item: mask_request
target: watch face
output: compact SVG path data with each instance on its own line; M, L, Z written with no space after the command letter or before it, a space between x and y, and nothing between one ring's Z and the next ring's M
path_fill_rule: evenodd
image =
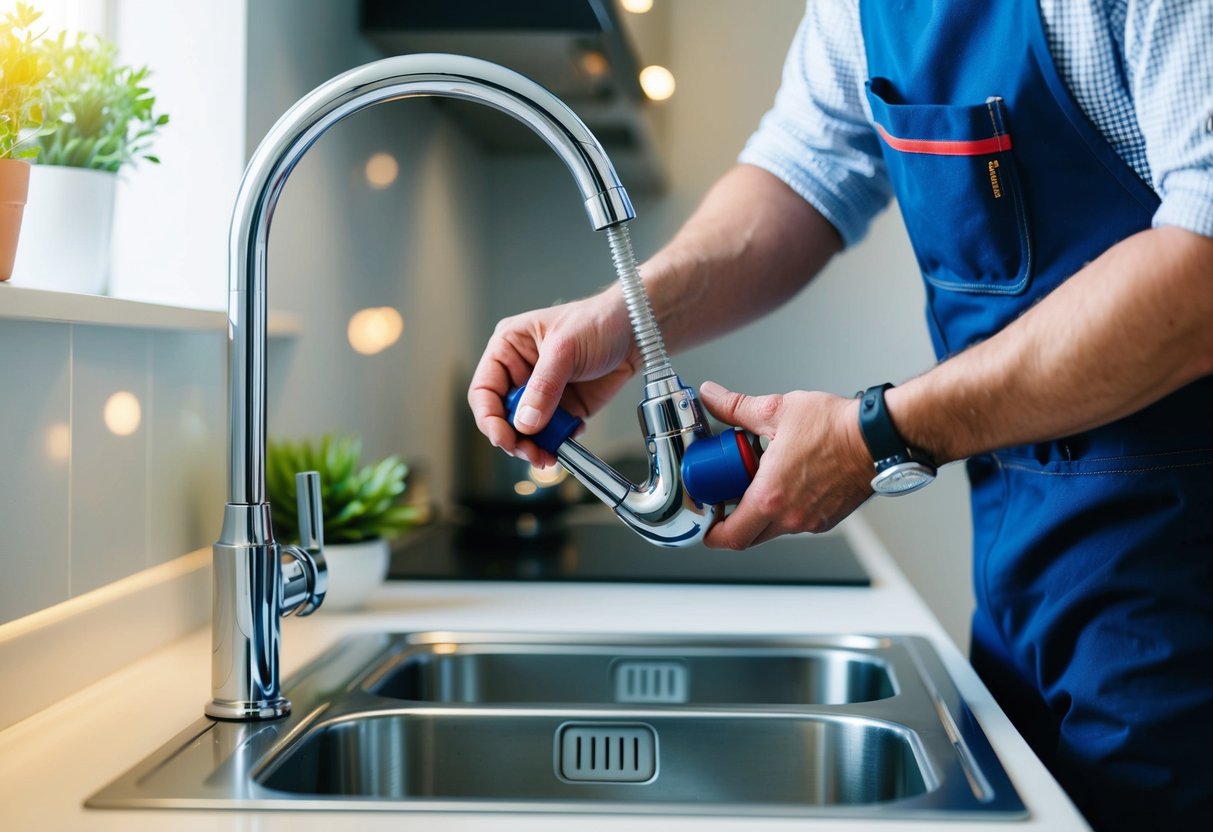
M920 463L911 461L894 465L883 470L871 481L871 486L876 493L892 496L909 493L923 487L935 479L935 473L931 468Z

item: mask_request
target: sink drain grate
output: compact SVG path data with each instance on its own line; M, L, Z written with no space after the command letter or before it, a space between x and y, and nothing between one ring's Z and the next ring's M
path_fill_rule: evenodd
M580 782L645 782L655 777L657 765L656 734L651 726L644 724L565 724L557 731L557 772L564 780Z
M620 703L672 704L686 703L689 698L689 684L687 668L683 663L672 661L619 661L614 667L615 702Z

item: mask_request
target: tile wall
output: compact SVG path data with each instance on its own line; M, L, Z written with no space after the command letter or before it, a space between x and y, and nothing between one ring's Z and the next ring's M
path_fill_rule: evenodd
M0 490L0 565L6 577L0 584L0 625L209 544L216 537L221 516L226 439L224 381L226 374L225 340L221 332L180 332L11 320L0 321Z

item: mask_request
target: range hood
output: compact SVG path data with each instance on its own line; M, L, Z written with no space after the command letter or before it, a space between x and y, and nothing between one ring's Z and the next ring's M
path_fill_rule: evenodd
M652 113L638 82L640 64L613 0L362 0L361 27L364 35L386 55L426 52L447 52L469 55L498 63L530 77L556 94L581 117L607 150L625 187L636 192L661 190L665 179L656 141ZM445 99L439 103L487 153L495 155L547 154L547 149L531 130L492 110Z

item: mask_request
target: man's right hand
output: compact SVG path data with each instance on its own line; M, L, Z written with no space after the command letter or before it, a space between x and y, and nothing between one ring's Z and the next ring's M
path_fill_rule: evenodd
M601 408L637 370L641 359L632 337L625 304L618 286L613 286L592 297L503 319L498 323L473 376L467 396L478 428L494 445L539 467L556 463L555 457L526 438L544 428L558 405L584 419ZM507 422L504 399L511 390L525 383L527 388L516 411L516 425Z

